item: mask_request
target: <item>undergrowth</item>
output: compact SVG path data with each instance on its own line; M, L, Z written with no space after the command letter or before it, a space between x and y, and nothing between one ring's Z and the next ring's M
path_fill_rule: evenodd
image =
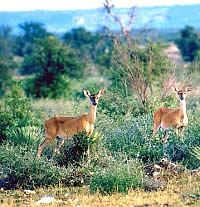
M154 139L150 140L153 128L153 110L158 107L157 101L153 101L148 113L141 112L139 107L135 115L131 110L131 103L137 109L137 105L135 101L131 102L127 105L123 103L122 114L120 114L120 105L118 105L118 113L112 113L115 105L107 110L108 105L101 107L101 101L98 107L97 119L95 123L95 130L89 138L85 132L76 135L71 139L66 139L60 154L54 154L53 149L54 141L43 150L40 160L36 159L38 146L44 138L44 130L42 126L44 121L45 107L40 111L37 107L33 109L30 100L26 100L22 93L18 93L17 99L14 93L9 93L9 105L4 111L2 104L0 112L5 119L0 124L0 128L3 129L3 141L0 146L0 186L4 188L33 188L41 186L51 186L61 183L66 186L78 186L89 185L91 192L99 192L103 194L111 194L115 192L126 192L130 189L144 188L142 181L144 176L142 166L147 164L156 162L163 158L167 159L189 169L197 169L200 165L200 160L192 152L195 146L200 146L200 136L199 138L200 127L198 123L198 119L194 119L185 129L183 142L172 130L166 143L162 145L161 140L164 132L160 130ZM63 102L59 102L62 106L56 105L57 110L66 108ZM88 102L83 99L83 109L87 109ZM50 106L46 109L49 116L55 113L49 111ZM77 115L77 108L70 112ZM11 90L20 90L15 87ZM151 149L148 148L151 141ZM16 101L18 106L15 107ZM192 120L192 113L190 119Z

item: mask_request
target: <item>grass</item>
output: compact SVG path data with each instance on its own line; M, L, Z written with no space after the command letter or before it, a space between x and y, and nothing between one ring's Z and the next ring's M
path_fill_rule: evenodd
M53 203L49 204L44 204L41 206L49 206L53 207L64 206L74 206L78 207L79 206L83 207L90 206L97 207L101 206L105 207L110 206L129 206L133 207L140 206L169 206L173 207L182 206L191 206L196 207L200 205L200 196L199 177L194 177L188 176L178 180L173 180L169 181L167 188L164 190L153 191L151 192L137 189L135 190L129 190L128 194L120 193L115 193L111 195L102 195L98 193L94 194L91 194L88 186L80 188L67 188L61 185L47 188L43 188L35 189L35 194L30 195L26 195L23 190L7 191L0 191L0 207L33 206L39 206L35 203L42 197L47 196L52 196L57 200Z
M81 96L76 100L67 101L63 99L58 101L44 100L32 101L34 110L40 112L38 116L38 124L36 128L30 127L15 128L8 130L8 143L0 146L0 156L1 166L5 176L1 175L4 179L6 175L17 180L17 185L15 190L0 190L0 207L15 206L37 206L35 202L45 196L52 196L56 199L55 203L42 205L46 206L111 206L200 206L200 197L199 178L193 177L184 177L169 180L166 184L168 186L163 190L145 191L145 183L146 175L137 170L137 166L141 167L144 164L154 163L164 157L177 164L189 169L195 169L199 167L200 161L190 153L194 146L199 146L200 142L199 136L200 128L197 120L195 118L185 130L184 135L185 140L182 143L172 130L166 144L162 145L160 141L164 131L160 130L156 137L152 141L152 148L148 151L149 141L153 128L152 112L145 114L132 114L130 110L123 111L122 115L114 114L116 105L109 112L111 101L106 105L105 97L111 96L107 93L100 101L97 113L97 119L95 123L95 130L90 149L90 158L85 155L76 163L66 162L67 158L77 151L74 147L75 142L70 143L66 142L61 151L60 155L53 156L52 151L52 144L45 148L40 160L35 160L36 152L39 144L44 138L43 121L55 115L76 116L85 113L89 110L89 100ZM24 194L24 189L33 189L36 193L32 195L28 195ZM191 109L190 121L194 116ZM132 103L133 107L137 104ZM122 106L117 102L118 106Z

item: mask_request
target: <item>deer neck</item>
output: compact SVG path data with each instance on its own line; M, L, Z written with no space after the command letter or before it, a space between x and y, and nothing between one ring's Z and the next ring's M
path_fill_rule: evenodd
M96 116L97 106L93 106L91 103L90 110L88 113L88 121L92 124L95 122L96 118Z
M185 98L184 100L180 100L180 115L183 117L187 117L186 108L186 103Z

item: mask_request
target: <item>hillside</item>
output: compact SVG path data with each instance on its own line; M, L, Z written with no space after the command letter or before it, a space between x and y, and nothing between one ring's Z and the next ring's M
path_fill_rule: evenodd
M119 29L113 21L107 16L105 11L101 8L98 9L84 10L53 11L39 10L34 11L6 12L0 12L0 25L8 25L13 28L14 34L19 32L18 24L22 23L26 21L34 21L43 23L46 27L48 31L60 33L68 31L74 28L81 27L85 27L87 30L94 31L98 30L105 26L109 26L109 28L115 29ZM136 8L136 18L134 24L134 28L138 28L143 27L148 28L171 29L178 29L182 28L186 25L190 25L197 28L199 27L200 17L199 13L200 9L200 4L195 5L173 6L146 7ZM128 9L126 8L118 8L120 9L115 9L115 13L121 16L126 20L127 18L126 13L127 15Z

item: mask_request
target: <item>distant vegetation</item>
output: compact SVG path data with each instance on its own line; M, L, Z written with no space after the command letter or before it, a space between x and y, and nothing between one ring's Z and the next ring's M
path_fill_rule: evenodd
M43 24L36 22L25 22L19 25L21 32L15 36L12 32L12 28L5 26L0 26L0 157L0 187L7 188L33 188L61 184L67 186L78 186L89 185L91 193L111 194L115 192L126 192L130 189L145 189L149 187L148 176L143 167L165 158L190 170L198 168L200 164L199 157L192 152L195 147L197 155L200 144L200 128L199 119L200 115L199 82L200 41L199 32L189 25L178 32L160 33L155 37L146 31L134 33L130 32L130 36L126 36L119 31L111 33L107 30L92 32L88 31L84 28L75 28L59 36L46 30ZM53 153L51 145L45 148L40 160L36 159L38 146L44 138L43 124L45 120L56 115L75 116L88 112L89 104L83 97L83 88L89 89L92 93L97 93L100 87L106 87L106 93L99 102L95 130L91 137L87 137L84 133L74 136L72 140L66 141L59 155ZM178 107L177 100L169 88L173 84L183 87L191 83L193 90L187 101L189 125L184 132L184 142L172 131L168 140L165 144L161 144L162 130L152 141L152 146L149 150L149 143L153 127L153 113L158 107L163 106L174 108ZM165 52L169 45L169 40L175 42L180 50L183 60L179 59L180 62L172 62Z

